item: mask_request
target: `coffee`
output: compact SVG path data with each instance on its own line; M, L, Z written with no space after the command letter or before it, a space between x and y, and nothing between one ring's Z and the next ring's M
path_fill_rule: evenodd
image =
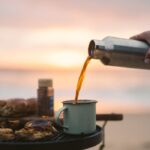
M63 103L63 107L58 110L55 115L55 118L56 124L62 127L64 132L68 134L78 135L83 134L88 134L93 133L96 129L96 101L94 100L80 99L80 100L78 99L80 90L85 76L86 69L91 59L91 56L88 56L84 63L84 64L79 77L78 79L75 96L75 100L64 101ZM62 112L64 113L63 120L63 125L60 120L60 116Z
M75 99L75 103L79 102L78 101L79 93L83 82L86 70L87 67L91 59L91 56L88 56L85 62L84 63L84 64L79 77L78 80L76 90Z

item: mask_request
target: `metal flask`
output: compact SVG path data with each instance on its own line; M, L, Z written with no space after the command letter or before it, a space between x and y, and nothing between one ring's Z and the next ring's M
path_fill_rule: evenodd
M95 59L99 59L101 60L103 64L107 65L116 66L133 68L146 69L150 69L150 64L145 63L144 61L145 55L148 49L149 49L149 45L147 43L140 41L129 39L125 39L121 38L113 37L108 36L102 40L91 40L89 44L88 50L89 56L90 56Z

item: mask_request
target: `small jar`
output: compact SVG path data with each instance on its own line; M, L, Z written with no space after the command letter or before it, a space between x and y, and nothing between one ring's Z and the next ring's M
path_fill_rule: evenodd
M54 94L53 83L52 79L39 79L38 84L38 88L37 92L38 98L38 115L41 116L48 116L53 117L54 115Z

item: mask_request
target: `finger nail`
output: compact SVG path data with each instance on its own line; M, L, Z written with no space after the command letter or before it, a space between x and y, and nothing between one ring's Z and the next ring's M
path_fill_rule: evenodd
M150 59L148 58L146 58L144 62L147 64L149 64L150 63Z

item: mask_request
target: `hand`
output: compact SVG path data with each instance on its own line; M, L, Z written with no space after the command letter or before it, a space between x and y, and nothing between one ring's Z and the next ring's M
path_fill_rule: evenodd
M131 39L144 41L148 43L149 45L150 43L150 31L146 31L144 32L131 37ZM145 63L150 63L150 48L149 48L145 56Z

